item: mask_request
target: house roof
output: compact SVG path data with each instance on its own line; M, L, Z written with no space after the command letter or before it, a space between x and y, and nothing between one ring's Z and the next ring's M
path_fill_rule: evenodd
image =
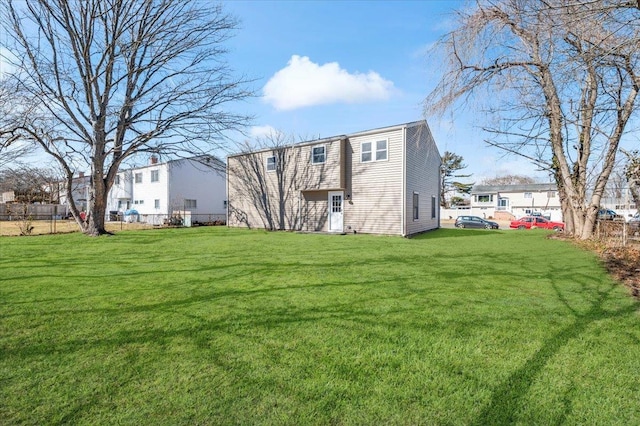
M503 185L474 185L471 191L471 194L487 193L522 192L534 192L557 191L557 185L554 183L538 183L534 184L525 184Z
M137 166L131 167L127 169L121 169L118 171L119 173L126 172L131 172L147 168L157 167L161 165L169 164L174 163L185 161L189 161L220 168L220 167L225 168L225 162L221 160L217 157L213 155L206 154L190 157L176 158L160 162L153 163Z
M395 130L407 127L412 127L420 125L427 125L426 120L419 120L411 122L361 131L349 134L345 134L339 135L307 141L303 141L278 147L268 147L229 155L228 158L249 154L272 151L277 148L281 148L298 147L311 145L315 145L338 140L343 139L347 139L351 137L366 136L367 134L371 134Z

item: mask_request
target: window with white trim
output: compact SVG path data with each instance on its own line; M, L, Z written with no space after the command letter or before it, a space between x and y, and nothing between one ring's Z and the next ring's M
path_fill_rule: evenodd
M524 198L527 199L533 198L532 197L532 193L530 192L525 192L524 194Z
M135 173L135 183L142 183L142 173Z
M160 199L155 199L154 202L154 208L156 209L160 209Z
M276 169L277 161L275 156L271 156L266 158L266 170L269 171L275 171Z
M383 140L379 141L376 141L376 161L380 161L387 160L387 140Z
M157 170L152 170L151 173L151 182L158 182L159 180L159 171Z
M373 142L362 142L361 147L361 162L386 161L388 158L388 151L387 140L381 140Z
M418 220L419 218L419 194L415 192L413 194L413 218L414 220Z
M184 202L184 207L193 209L197 208L197 200L193 199L185 199Z
M312 153L311 151L312 159L312 164L321 164L325 163L326 159L326 147L323 145L318 145L320 146L316 146L312 147Z
M115 180L115 185L120 185L120 175L118 175L120 174L116 175Z
M436 218L436 198L437 197L433 196L431 198L431 218L434 219Z
M493 195L491 194L487 195L476 195L474 196L476 201L479 203L484 203L493 202Z
M372 156L371 149L372 143L370 142L363 142L361 145L361 162L368 162L372 161Z

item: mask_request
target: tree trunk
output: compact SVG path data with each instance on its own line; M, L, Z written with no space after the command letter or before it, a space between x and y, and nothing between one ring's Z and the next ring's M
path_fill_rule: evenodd
M94 154L93 159L88 198L87 203L87 214L83 228L83 232L90 236L100 236L108 233L105 227L105 219L108 191L108 186L104 177L102 160L103 156Z

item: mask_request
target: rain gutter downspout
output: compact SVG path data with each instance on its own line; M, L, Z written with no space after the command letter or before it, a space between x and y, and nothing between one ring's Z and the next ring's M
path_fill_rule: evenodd
M406 133L407 128L405 125L403 128L402 157L402 175L401 179L402 187L402 192L401 215L401 231L402 237L406 237L407 233L406 226L406 166L406 147L407 143L406 139L407 131Z

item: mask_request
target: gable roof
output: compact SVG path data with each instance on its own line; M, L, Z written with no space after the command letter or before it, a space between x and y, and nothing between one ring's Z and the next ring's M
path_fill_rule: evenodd
M228 158L250 154L272 151L275 149L281 149L293 147L300 147L310 145L314 145L360 136L365 136L368 134L380 133L380 132L397 130L406 127L412 127L422 125L428 125L425 119L411 122L366 130L353 133L333 136L324 138L320 138L313 140L297 142L296 143L275 147L270 147L255 149L257 150L246 151L228 155Z
M534 192L557 191L557 184L553 183L538 183L534 184L525 184L503 185L474 185L471 191L471 194L486 193L513 192Z

